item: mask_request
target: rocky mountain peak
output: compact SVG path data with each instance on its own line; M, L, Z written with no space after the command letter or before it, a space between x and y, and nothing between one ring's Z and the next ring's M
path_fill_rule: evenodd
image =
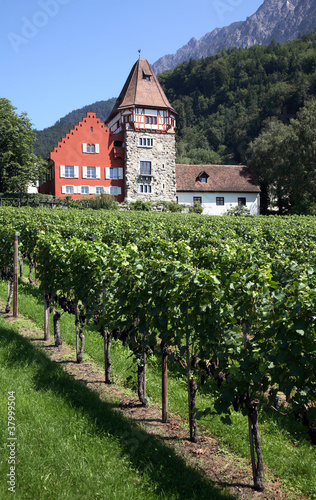
M157 74L168 69L172 69L178 64L191 58L198 59L216 54L221 49L235 46L240 47L248 47L256 44L265 45L270 43L273 39L280 44L298 37L301 34L312 32L316 29L316 4L315 0L265 0L255 13L244 21L236 22L226 27L221 28L217 28L197 40L194 37L174 54L170 54L162 57L152 65L153 71Z

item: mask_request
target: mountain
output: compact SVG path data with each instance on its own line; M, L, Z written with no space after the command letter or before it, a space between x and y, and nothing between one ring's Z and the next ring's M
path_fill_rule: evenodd
M204 164L221 163L248 164L248 145L256 139L271 121L279 121L288 126L292 117L296 118L298 111L309 101L316 98L316 33L302 35L291 41L280 44L273 41L268 45L255 45L248 48L233 47L228 49L223 49L215 55L199 59L191 59L176 66L173 70L165 71L158 76L161 85L171 105L177 112L177 163L186 163Z
M255 13L244 21L236 22L226 27L215 29L198 40L192 38L186 45L181 48L174 54L165 55L156 61L152 66L155 73L157 74L173 68L180 63L187 61L191 58L196 59L200 59L217 53L220 49L234 47L249 47L256 44L263 45L267 45L274 39L277 43L282 43L296 38L301 34L312 33L316 28L316 0L264 0L263 3Z
M57 143L67 133L85 116L88 111L95 112L101 121L105 121L108 117L116 101L116 98L112 98L105 101L98 101L92 104L83 107L73 111L61 118L52 126L44 129L40 131L36 131L37 139L34 146L34 153L41 156L45 159L48 157L50 152Z

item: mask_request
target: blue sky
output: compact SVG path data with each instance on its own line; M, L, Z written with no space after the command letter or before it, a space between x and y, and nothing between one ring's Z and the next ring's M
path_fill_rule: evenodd
M19 114L25 111L36 129L40 130L52 125L60 118L73 110L95 102L118 96L132 66L138 58L138 52L152 64L163 55L174 53L193 37L198 39L215 28L226 26L236 21L244 20L258 9L264 0L162 0L158 1L130 0L112 1L98 0L1 0L0 13L0 53L1 61L0 84L0 96L9 99Z

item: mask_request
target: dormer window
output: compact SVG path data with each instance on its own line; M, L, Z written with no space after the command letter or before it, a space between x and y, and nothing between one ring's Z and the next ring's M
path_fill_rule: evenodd
M209 176L205 171L201 171L203 172L200 172L196 179L196 182L207 183L207 180Z
M143 72L143 79L147 80L145 81L150 81L151 77L151 74L147 74Z

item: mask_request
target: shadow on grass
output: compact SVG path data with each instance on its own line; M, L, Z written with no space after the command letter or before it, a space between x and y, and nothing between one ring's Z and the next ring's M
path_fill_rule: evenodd
M34 299L36 299L38 303L42 304L43 302L43 292L36 286L27 282L23 281L19 278L19 291L27 295L31 295Z
M174 451L162 443L160 439L150 435L120 414L114 409L116 405L101 401L99 397L81 383L75 380L58 365L50 360L44 352L14 331L6 328L0 328L0 345L5 346L5 365L21 368L32 363L34 367L34 386L36 390L43 391L48 390L63 398L72 407L80 409L88 418L96 434L103 435L109 434L119 439L124 453L140 473L146 472L165 498L173 495L177 498L190 500L217 499L232 499L233 497L227 493L220 491L215 484L210 482L197 471L187 466L182 458L176 455Z

